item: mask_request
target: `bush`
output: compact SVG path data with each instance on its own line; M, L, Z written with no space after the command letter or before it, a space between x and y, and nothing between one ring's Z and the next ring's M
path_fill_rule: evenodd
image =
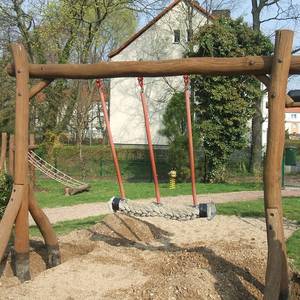
M12 190L13 185L13 181L12 177L5 173L0 173L0 220L2 217L9 200Z

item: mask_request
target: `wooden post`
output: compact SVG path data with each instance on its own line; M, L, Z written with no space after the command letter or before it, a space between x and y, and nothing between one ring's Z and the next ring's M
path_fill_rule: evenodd
M28 171L28 138L29 116L29 90L28 86L29 76L29 71L27 58L27 54L23 46L19 44L12 44L12 52L14 60L16 79L16 94L15 139L15 161L14 182L16 186L23 186L22 202L15 223L15 239L14 243L15 249L15 268L16 276L22 281L30 280L29 259L29 233L28 210L28 196L29 192Z
M47 251L47 268L55 267L61 263L61 259L58 240L54 231L48 218L43 211L39 206L34 194L33 184L30 184L29 189L29 210L42 235L44 239Z
M61 259L59 247L58 240L54 231L48 218L43 211L39 206L34 194L35 180L36 180L35 173L35 167L30 164L29 167L30 174L29 195L29 210L42 235L44 239L47 251L47 268L55 267L61 263ZM34 134L30 134L29 142L30 146L35 146L35 141Z
M9 156L8 167L8 171L10 176L13 176L14 172L14 146L15 148L14 143L14 135L11 134L9 140Z
M269 300L284 299L288 299L289 289L289 283L287 259L283 227L283 219L281 197L281 166L283 154L285 134L285 105L287 84L291 60L291 53L293 38L293 32L285 30L276 32L275 54L274 53L269 96L269 123L268 128L267 151L264 170L264 196L266 215L266 219L268 243L268 257L266 277L265 299ZM276 265L280 263L280 271L278 272ZM280 285L275 285L280 281Z
M2 133L2 140L1 149L0 166L0 172L4 170L6 170L6 159L7 143L7 133Z
M3 216L0 222L0 242L1 240L0 247L0 262L2 259L4 254L11 235L11 232L17 215L21 205L23 193L23 185L15 185L14 184L12 193L10 199L6 208Z

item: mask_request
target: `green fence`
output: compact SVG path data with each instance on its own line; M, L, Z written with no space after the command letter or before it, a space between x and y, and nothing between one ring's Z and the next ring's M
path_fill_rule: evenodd
M99 145L97 146L84 146L82 148L82 154L80 160L79 149L75 146L64 146L58 149L54 153L54 157L52 161L46 158L51 163L57 168L70 175L78 178L85 177L91 178L96 177L109 177L111 178L115 176L115 171L110 149L108 146ZM149 153L147 149L131 149L117 148L118 157L121 170L124 179L129 180L136 181L140 180L145 181L152 180L151 167L149 157ZM168 181L168 173L174 165L169 162L169 153L167 149L155 149L155 153L158 176L160 181ZM230 174L247 172L247 165L249 152L247 149L243 151L236 151L231 157L228 167ZM195 152L196 176L198 179L202 178L204 169L205 162L203 152ZM41 152L38 154L43 156Z
M146 180L152 181L152 176L151 165L149 160L129 160L125 161L121 161L119 162L121 170L122 175L125 179L130 180ZM112 160L100 160L99 167L99 176L104 177L111 177L115 176L115 171L114 166ZM160 180L168 180L168 173L170 170L170 164L166 161L157 161L157 170L158 176Z
M300 145L299 141L295 140L297 141L287 141L285 147L284 157L283 164L284 164L282 177L283 175L282 185L286 187L299 187L300 189Z

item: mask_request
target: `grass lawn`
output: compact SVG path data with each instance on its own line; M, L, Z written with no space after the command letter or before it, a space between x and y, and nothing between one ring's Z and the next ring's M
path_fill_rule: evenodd
M71 220L69 221L58 222L53 225L52 224L53 228L57 235L64 235L74 230L86 229L102 221L102 219L106 216L104 215L99 215L101 216L90 217L82 219ZM31 226L30 229L30 236L41 236L41 234L37 226Z
M63 186L55 181L48 179L38 178L37 185L38 190L37 195L38 200L41 207L54 207L76 205L76 204L98 202L107 202L112 196L119 195L118 186L115 181L102 180L102 179L87 181L91 186L90 191L69 197L63 196ZM256 183L208 184L197 183L197 190L201 193L208 193L229 192L242 191L261 190L263 185ZM154 186L152 182L141 182L135 183L129 182L125 182L126 197L133 200L138 199L155 197ZM161 196L168 196L187 195L191 194L191 183L181 183L177 185L175 190L170 190L168 183L161 183L160 188Z
M228 215L237 215L243 217L264 217L264 207L263 200L257 200L259 201L229 203L219 204L217 208L219 214ZM298 230L287 240L287 251L289 258L293 259L294 265L300 273L300 230ZM291 220L296 221L300 224L300 198L283 198L283 205L284 215L287 219Z

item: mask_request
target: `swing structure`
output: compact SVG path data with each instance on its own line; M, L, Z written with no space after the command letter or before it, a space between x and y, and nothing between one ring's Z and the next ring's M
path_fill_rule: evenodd
M122 177L114 144L110 124L106 107L106 94L104 82L100 79L96 80L96 85L99 91L106 128L107 133L112 153L115 168L121 197L112 197L109 202L110 209L115 212L119 211L128 215L144 217L156 216L183 221L198 218L208 218L210 221L216 214L216 208L214 203L204 203L197 205L197 198L195 172L194 155L192 129L190 106L190 97L189 88L190 80L188 75L183 75L184 85L187 120L187 129L189 145L189 154L191 177L192 188L193 208L177 209L179 208L164 207L160 206L161 202L157 171L151 133L149 117L149 112L146 98L144 90L144 78L139 76L137 80L140 88L140 99L142 104L146 134L147 139L152 172L156 198L156 205L142 205L129 203L126 199L125 194Z
M289 272L283 226L283 216L281 198L281 167L284 143L284 122L286 106L298 106L286 95L287 83L289 74L300 74L300 56L291 56L293 37L293 31L281 30L276 33L274 56L267 57L259 56L227 58L190 58L173 60L126 62L108 62L88 65L62 64L47 64L41 65L28 63L26 50L21 44L13 44L12 49L14 64L7 67L8 74L16 77L16 107L14 183L12 195L0 224L0 259L2 259L14 224L15 224L15 238L14 242L16 275L23 281L30 279L29 266L29 241L28 210L32 214L43 235L48 250L49 266L57 265L60 261L58 242L54 232L49 221L36 202L31 184L28 178L29 101L32 96L40 91L56 78L77 79L90 79L120 77L143 77L176 76L190 74L219 75L253 75L266 83L269 91L269 119L267 149L264 170L264 196L268 249L268 253L265 283L264 299L272 300L277 299L288 299L289 293ZM39 78L43 80L30 89L28 85L30 78Z

